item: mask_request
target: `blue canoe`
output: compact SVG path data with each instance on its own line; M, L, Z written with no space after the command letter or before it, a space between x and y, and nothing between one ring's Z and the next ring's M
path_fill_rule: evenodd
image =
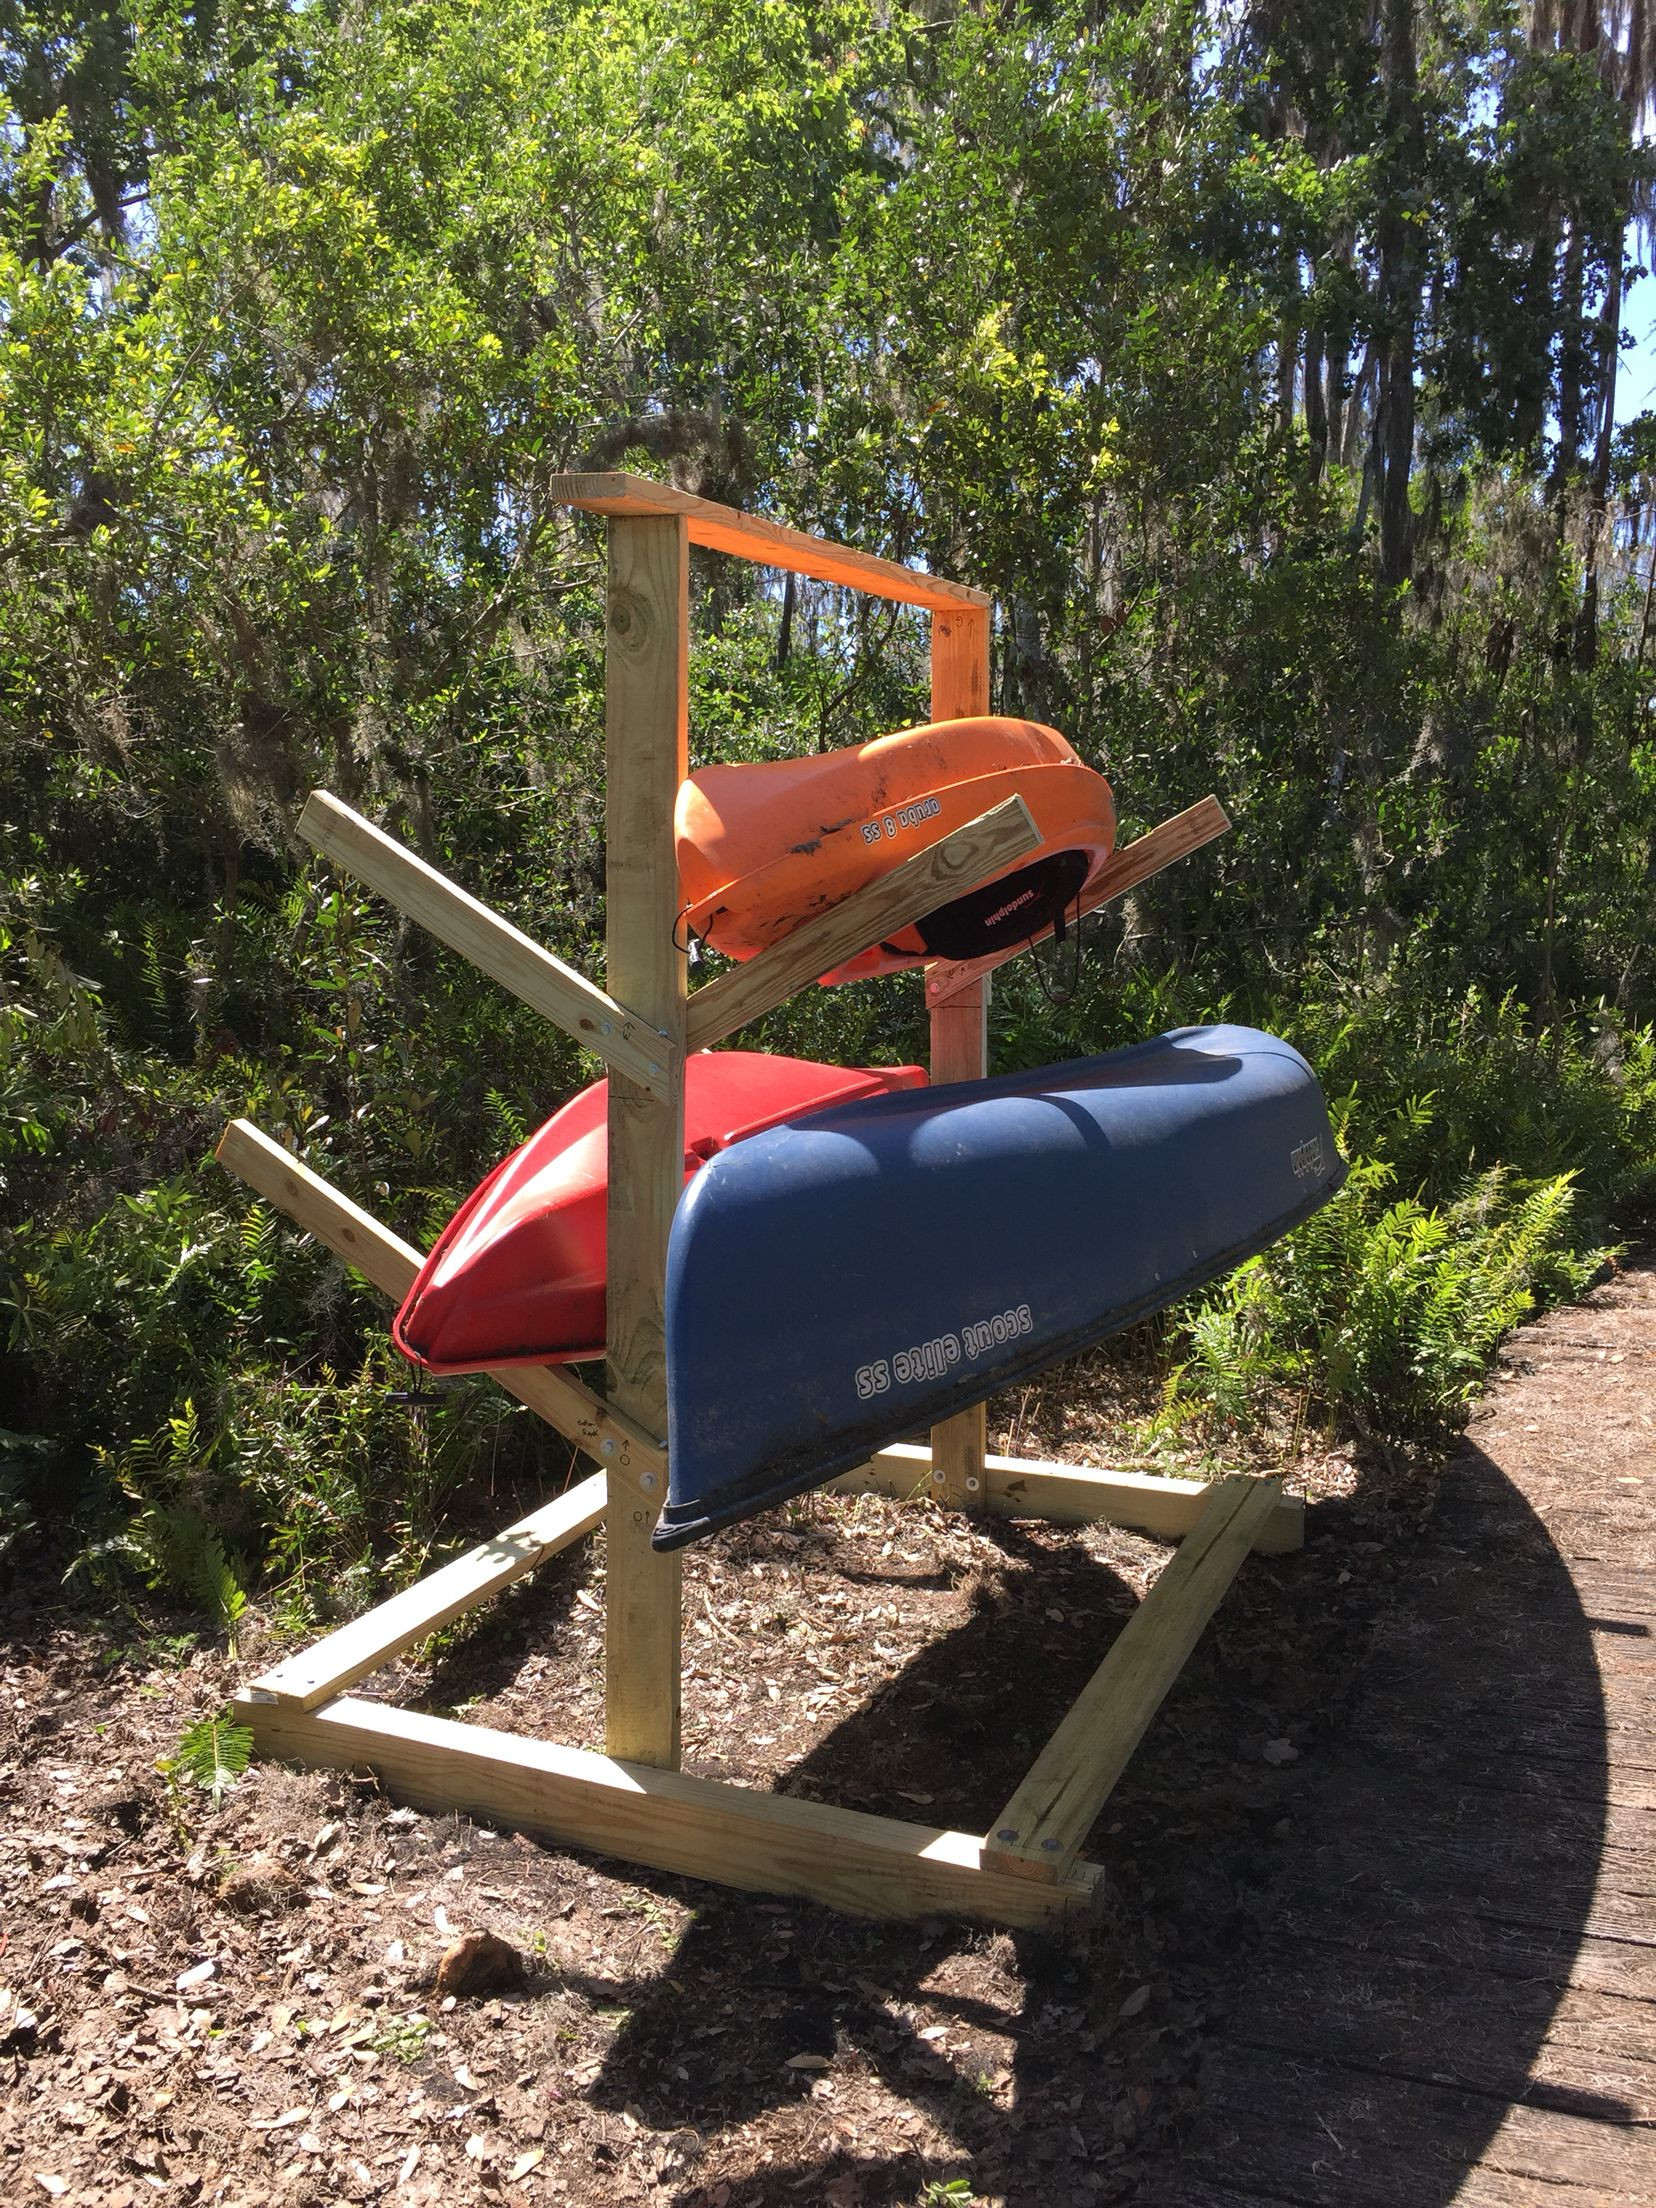
M1289 1044L1252 1029L1229 1025L1181 1030L1104 1055L995 1078L858 1101L762 1132L714 1157L688 1187L672 1226L666 1288L670 1486L653 1544L672 1549L838 1475L890 1440L922 1429L1138 1320L1264 1248L1320 1206L1345 1178L1315 1075Z

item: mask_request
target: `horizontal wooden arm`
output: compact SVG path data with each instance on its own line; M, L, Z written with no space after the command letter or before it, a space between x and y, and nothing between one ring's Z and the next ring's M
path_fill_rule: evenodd
M1209 796L1115 852L1080 907L1082 918L1228 831L1231 823L1215 797ZM927 1003L935 1006L1032 947L1036 938L1010 949L970 960L933 962L926 970Z
M1193 1531L1211 1491L1200 1481L1129 1470L1094 1468L985 1453L980 1487L972 1492L974 1503L990 1515L1065 1525L1108 1523L1129 1526L1161 1539L1178 1540ZM886 1495L900 1500L933 1493L931 1448L922 1444L894 1443L876 1452L866 1464L829 1482L827 1492ZM1300 1496L1281 1495L1253 1539L1258 1553L1281 1554L1304 1546L1306 1505Z
M580 509L611 515L685 515L690 542L754 562L841 585L887 600L939 610L963 606L986 608L992 602L986 593L785 526L625 472L554 475L546 488L551 499Z
M1013 796L922 850L740 966L720 976L690 997L688 1013L688 1048L706 1048L770 1010L851 957L894 934L1039 848L1040 835L1021 797Z
M668 1093L672 1045L645 1021L627 1010L580 974L325 790L312 791L299 820L300 833L336 866L353 875L628 1078L660 1096Z
M226 1128L215 1153L221 1164L328 1247L394 1301L401 1303L422 1264L420 1254L247 1120L235 1120ZM633 1423L609 1409L597 1395L559 1368L546 1365L496 1369L488 1375L610 1472L638 1485L644 1474L659 1483L666 1466L665 1450Z
M984 1845L975 1835L929 1827L595 1753L347 1695L310 1712L265 1701L256 1686L241 1691L234 1704L263 1756L289 1758L310 1767L376 1771L393 1795L439 1812L459 1811L589 1851L750 1890L805 1897L860 1917L968 1916L1019 1927L1052 1927L1093 1906L1104 1875L1096 1865L1076 1864L1067 1879L1049 1885L986 1870Z

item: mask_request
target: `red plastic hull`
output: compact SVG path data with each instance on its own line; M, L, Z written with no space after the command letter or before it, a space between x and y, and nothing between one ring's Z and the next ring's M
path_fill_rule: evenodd
M607 1082L596 1083L572 1099L475 1189L439 1237L392 1323L393 1340L404 1355L437 1375L603 1357L607 1260ZM692 1055L686 1062L685 1177L689 1180L707 1159L738 1140L835 1103L926 1084L920 1067L849 1069L754 1052L718 1051Z

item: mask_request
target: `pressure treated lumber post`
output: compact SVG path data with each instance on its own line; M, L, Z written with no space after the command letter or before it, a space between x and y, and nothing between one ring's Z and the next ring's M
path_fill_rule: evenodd
M933 611L931 627L932 718L937 721L983 715L989 711L990 637L988 608L951 608ZM990 983L984 975L930 1011L930 1070L933 1083L982 1078L988 1071L987 1018ZM982 1508L987 1409L981 1403L933 1427L931 1435L931 1486L934 1497L960 1508Z
M253 1688L236 1697L237 1713L254 1730L261 1753L323 1768L375 1771L393 1795L440 1814L457 1810L635 1863L750 1890L805 1897L858 1916L908 1918L957 1913L1014 1928L1051 1928L1094 1905L1103 1877L1098 1865L1078 1862L1063 1880L1040 1882L990 1869L979 1837L634 1763L344 1694L310 1712L262 1701Z
M672 824L677 791L687 771L688 535L683 516L609 517L606 649L606 987L668 1039L672 1077L661 1097L613 1071L610 1076L607 1328L610 1402L658 1438L666 1435L667 1399L663 1307L668 1236L683 1181L686 959L676 946L678 895ZM606 1742L612 1758L675 1769L680 1759L681 1580L679 1556L653 1551L650 1535L663 1496L653 1482L637 1494L613 1486L606 1523Z

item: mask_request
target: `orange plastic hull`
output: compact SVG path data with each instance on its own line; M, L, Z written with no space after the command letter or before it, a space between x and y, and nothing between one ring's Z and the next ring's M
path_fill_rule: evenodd
M840 982L1040 937L1101 871L1114 845L1115 814L1109 785L1052 728L1008 717L982 717L917 727L818 758L703 767L681 785L674 827L686 919L691 930L730 958L748 959L900 862L1014 794L1024 799L1042 836L1041 852L994 877L995 892L962 899L823 976Z

